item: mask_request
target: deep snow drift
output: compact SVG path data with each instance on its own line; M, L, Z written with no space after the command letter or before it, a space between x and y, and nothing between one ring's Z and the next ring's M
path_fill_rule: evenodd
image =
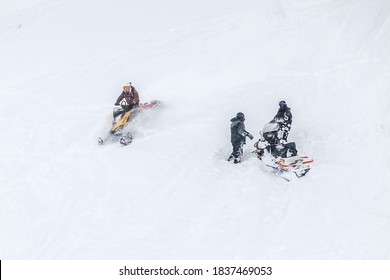
M390 259L390 186L388 141L390 134L389 92L390 88L390 2L386 0L316 0L276 1L272 0L128 1L38 1L34 4L15 6L0 14L0 121L2 132L0 141L0 259ZM293 112L293 126L289 139L297 143L299 152L313 157L316 162L306 177L288 182L268 173L251 153L256 138L245 146L245 159L239 166L225 162L231 151L229 130L230 120L239 110L247 115L247 130L255 135L274 116L280 99L286 100ZM112 106L122 86L131 80L139 92L143 102L155 99L164 101L163 109L144 116L135 132L135 140L128 148L117 145L98 146L96 141L108 128Z

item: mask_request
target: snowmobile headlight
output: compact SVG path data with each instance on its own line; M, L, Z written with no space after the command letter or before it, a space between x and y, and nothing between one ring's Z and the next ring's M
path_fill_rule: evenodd
M267 143L263 141L258 141L257 143L257 147L260 149L265 149L267 147Z

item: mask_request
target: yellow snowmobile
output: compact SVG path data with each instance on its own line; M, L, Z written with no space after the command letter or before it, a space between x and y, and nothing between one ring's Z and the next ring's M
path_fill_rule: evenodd
M98 143L102 145L109 139L113 141L118 141L125 146L131 143L133 139L132 134L128 131L124 131L128 123L138 114L144 109L155 108L160 106L161 102L157 100L154 100L148 103L141 103L137 106L130 109L126 102L120 103L122 104L118 106L114 106L113 111L113 116L111 128L106 137L103 138L101 137L98 138Z

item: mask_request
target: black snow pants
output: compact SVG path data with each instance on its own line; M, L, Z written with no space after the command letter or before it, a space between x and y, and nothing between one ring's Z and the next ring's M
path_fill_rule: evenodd
M243 154L243 147L244 143L243 141L239 141L237 142L232 142L233 150L233 151L230 156L228 160L230 161L230 160L234 159L234 163L238 163L241 162L241 158Z
M288 125L282 125L281 127L282 135L282 139L279 140L283 140L287 142L287 140L289 133L291 129L291 125L287 124Z

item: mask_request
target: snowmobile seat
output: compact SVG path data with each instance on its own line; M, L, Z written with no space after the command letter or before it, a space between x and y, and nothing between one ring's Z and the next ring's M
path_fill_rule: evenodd
M285 144L281 150L280 151L280 156L284 158L292 157L297 156L297 151L295 142L290 142L286 144Z
M266 148L269 153L271 153L272 156L276 158L280 156L280 157L285 158L296 156L298 152L297 151L296 147L295 142L291 142L283 145L279 144L272 144L270 145Z

